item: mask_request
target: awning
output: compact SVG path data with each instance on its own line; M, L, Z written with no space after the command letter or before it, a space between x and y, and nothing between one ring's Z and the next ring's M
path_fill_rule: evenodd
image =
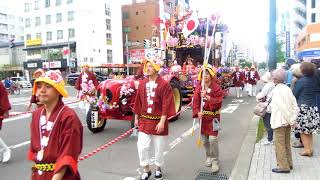
M23 49L24 51L31 50L45 49L50 48L60 48L68 46L68 43L69 42L65 42L61 43L55 43L46 45L34 46L30 46ZM70 47L76 47L76 43L75 41L71 41L69 44L70 44Z

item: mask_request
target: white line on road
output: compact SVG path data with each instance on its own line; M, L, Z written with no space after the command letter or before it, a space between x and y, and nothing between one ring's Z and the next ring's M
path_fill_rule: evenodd
M27 114L25 114L10 118L6 119L3 120L4 123L10 122L25 118L31 117L31 113Z
M21 143L8 147L11 149L14 149L20 147L30 144L30 141L26 141Z
M227 104L229 105L220 112L222 113L232 113L238 108L240 104Z

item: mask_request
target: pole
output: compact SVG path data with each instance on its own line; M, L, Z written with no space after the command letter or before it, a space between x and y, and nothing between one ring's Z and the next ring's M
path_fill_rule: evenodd
M268 42L269 58L268 63L269 71L276 69L277 64L276 55L276 0L269 0L269 35L269 44Z
M70 62L70 57L71 51L70 46L69 33L68 36L68 51L67 62L69 73L70 74L71 73Z
M128 35L126 32L126 43L125 41L126 47L126 52L127 66L127 76L129 76L129 63L130 65L129 58L129 51L128 44L129 46L128 41Z

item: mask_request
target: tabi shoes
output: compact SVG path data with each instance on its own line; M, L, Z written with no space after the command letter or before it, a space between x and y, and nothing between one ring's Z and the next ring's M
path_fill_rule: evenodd
M212 163L211 172L213 173L217 173L219 170L219 163L217 161L213 161Z
M11 156L11 150L7 147L3 149L5 150L2 152L2 162L8 162L10 160Z
M161 169L159 169L155 171L155 180L162 180L163 178L162 172Z
M208 157L207 156L205 163L206 168L207 167L211 167L212 165L212 158Z
M140 180L148 180L152 173L151 172L151 171L147 172L144 172L141 177Z

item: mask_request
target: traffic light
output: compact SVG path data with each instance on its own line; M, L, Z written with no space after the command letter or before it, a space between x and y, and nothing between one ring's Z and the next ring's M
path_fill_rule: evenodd
M151 41L147 39L142 40L144 41L144 48L146 49L151 48Z
M15 45L14 41L16 41L12 38L9 42L9 48L13 48Z

